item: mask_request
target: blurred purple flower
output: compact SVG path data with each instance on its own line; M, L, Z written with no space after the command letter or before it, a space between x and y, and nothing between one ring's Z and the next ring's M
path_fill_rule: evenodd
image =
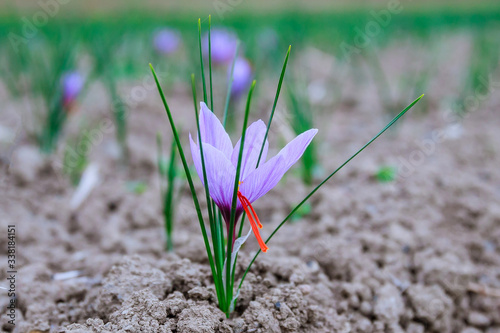
M232 32L221 28L211 30L211 48L212 62L217 65L224 64L228 63L234 58L238 42L236 34ZM203 41L203 52L206 57L208 57L208 34L205 34Z
M253 231L263 252L268 250L260 235L257 228L263 228L251 204L276 186L283 176L300 158L318 131L317 129L311 129L301 134L289 143L275 156L266 162L269 144L266 139L261 158L261 163L257 166L261 149L266 131L266 126L262 120L258 120L250 125L247 130L244 144L238 190L237 195L238 199L236 209L236 223L244 210L249 219ZM233 147L230 137L219 120L202 101L199 122L201 141L203 147L205 168L210 195L219 208L228 228L230 221L233 192L241 140ZM203 183L203 173L199 141L194 142L190 134L191 152L195 167L200 178ZM233 233L233 243L236 237Z
M179 47L181 41L180 34L175 30L167 28L162 28L164 29L159 30L155 33L153 43L155 48L159 53L167 55L175 52Z
M84 84L84 78L80 73L76 71L72 71L64 75L62 79L63 99L63 104L65 108L69 111L73 105L82 89Z
M231 88L231 94L235 96L239 95L247 89L250 85L252 81L252 69L250 64L248 60L242 57L238 57L235 62L234 66L232 87ZM228 76L232 75L231 74L231 67L228 68Z

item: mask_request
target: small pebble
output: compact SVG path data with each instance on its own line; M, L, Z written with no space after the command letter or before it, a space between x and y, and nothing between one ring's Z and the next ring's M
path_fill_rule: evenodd
M470 312L467 318L468 323L476 327L486 327L490 325L491 321L488 316L487 316L482 313L474 311Z
M369 319L362 317L364 318L359 319L357 323L357 330L362 333L365 333L372 332L373 329L371 321Z
M10 169L17 181L19 185L24 185L33 181L36 180L39 170L43 167L44 163L43 157L38 149L34 147L30 146L23 146L13 151L11 164Z
M364 315L366 316L370 316L372 314L373 308L372 310L372 305L368 302L367 301L363 301L361 304L360 308L360 312Z
M303 295L307 295L311 293L312 289L311 285L303 284L298 287L300 291L301 291Z
M360 304L360 301L358 296L356 295L351 295L349 298L349 303L351 307L356 309L359 308Z

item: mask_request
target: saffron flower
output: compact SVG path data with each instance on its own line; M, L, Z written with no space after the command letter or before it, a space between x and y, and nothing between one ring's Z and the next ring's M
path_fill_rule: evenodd
M153 41L154 48L161 54L168 55L174 53L179 47L181 42L180 35L176 30L171 29L167 28L163 28L155 33Z
M275 156L266 162L267 153L269 144L266 139L259 164L261 149L266 133L266 126L262 120L258 120L247 127L243 150L237 199L235 226L243 211L247 214L252 230L256 237L262 251L266 252L268 248L260 236L259 229L262 225L252 205L258 199L263 196L279 183L282 177L300 158L318 131L317 129L311 129L301 134L289 143ZM241 138L234 147L228 134L219 120L202 101L199 122L201 141L203 145L204 160L209 193L221 212L229 232L234 185L241 142ZM194 164L201 181L203 182L203 171L199 141L194 142L190 134L191 151ZM232 236L232 242L236 238L235 231Z
M233 80L231 88L231 94L234 96L238 96L246 90L250 85L252 81L252 69L250 64L248 60L239 56L235 61L234 65L233 74ZM228 68L228 76L232 75L231 74L231 68Z
M70 112L73 107L76 100L82 89L84 84L84 80L81 74L75 71L70 72L63 76L62 83L63 94L62 99L64 109Z
M211 32L211 54L213 63L219 65L230 63L233 58L234 58L238 42L236 35L232 32L228 30L218 28L220 29L213 29ZM208 57L208 34L206 34L203 41L203 53Z

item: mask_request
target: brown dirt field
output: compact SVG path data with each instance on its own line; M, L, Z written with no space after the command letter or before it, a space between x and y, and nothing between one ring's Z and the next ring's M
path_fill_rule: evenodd
M2 170L0 206L2 236L10 224L16 225L18 310L16 327L7 324L6 309L8 298L0 298L0 329L4 332L359 332L468 332L500 333L500 150L499 116L500 95L494 93L461 122L449 122L440 103L442 97L454 89L451 83L431 86L426 96L429 110L426 114L418 106L396 127L358 157L313 197L311 213L285 226L270 243L269 253L260 255L244 283L235 313L228 319L219 311L197 220L188 191L182 191L175 228L175 255L163 252L163 227L155 162L155 133L159 130L168 135L167 121L155 90L151 88L147 99L130 111L128 141L130 156L129 167L122 167L113 156L114 139L112 131L101 133L92 148L91 161L100 164L101 183L77 211L71 211L69 205L74 189L60 171L61 152L50 158L43 157L26 135L22 135ZM335 168L384 126L387 118L380 105L374 85L367 81L352 94L353 81L347 75L339 78L343 86L341 103L316 106L322 110L315 119L320 131L316 141L324 173ZM309 190L293 176L293 170L276 188L255 206L264 225L263 234L267 235ZM82 114L96 122L107 112L108 102L96 84L82 103L82 109L70 121L66 135L75 130ZM192 102L185 87L175 87L169 93L171 107L183 124L183 139L192 128ZM399 177L391 183L380 183L373 177L380 165L399 166ZM284 117L278 117L270 137L270 145L276 150L288 132ZM257 248L255 239L251 238L240 251L237 276L241 274ZM2 126L15 123L14 111L25 108L23 101L8 101L2 111ZM435 75L446 83L459 65L449 61ZM146 191L139 195L126 190L128 180L141 180L148 184ZM388 49L383 65L391 65L399 73L405 70L397 66L398 52ZM267 115L271 94L254 103L255 114ZM61 272L78 271L77 276L61 279ZM320 61L312 61L321 70L326 60L320 56ZM433 139L436 129L445 136L438 141ZM1 236L0 248L7 249L6 237ZM3 268L7 258L2 250L0 261ZM0 280L6 282L6 271L1 269ZM278 112L286 112L283 103Z

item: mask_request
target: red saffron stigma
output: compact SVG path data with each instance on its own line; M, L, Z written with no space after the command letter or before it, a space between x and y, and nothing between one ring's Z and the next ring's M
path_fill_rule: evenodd
M256 213L248 199L238 191L237 194L238 198L240 201L245 212L248 216L253 232L263 253L267 252L268 248L264 241L263 241L258 229L263 227Z

